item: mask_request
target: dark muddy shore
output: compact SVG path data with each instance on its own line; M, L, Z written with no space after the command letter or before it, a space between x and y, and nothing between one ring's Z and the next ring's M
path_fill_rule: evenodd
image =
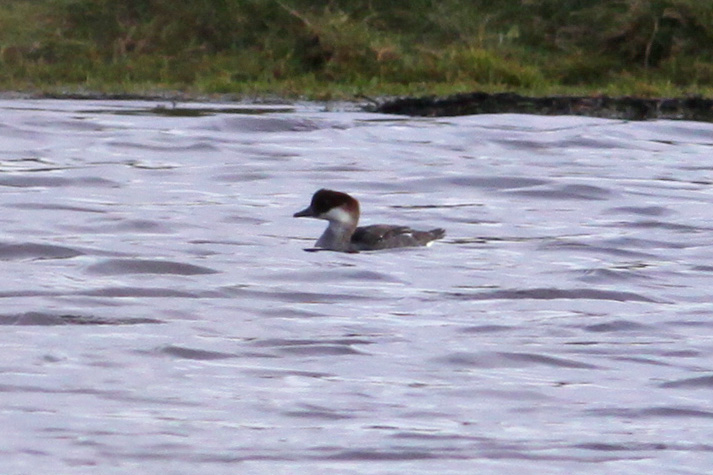
M441 97L399 98L382 102L368 109L376 112L414 116L429 116L433 117L499 113L519 113L549 115L576 115L627 120L671 119L713 122L713 100L701 97L669 98L655 98L590 96L565 96L531 97L510 93L490 93L477 92Z
M603 96L555 96L533 97L510 93L495 93L473 92L440 97L436 96L386 98L379 101L362 96L351 101L326 101L326 107L340 109L361 109L371 112L412 116L435 117L506 113L517 113L541 115L574 115L626 120L645 120L662 119L713 122L713 99L697 96L674 98L645 98L630 96L617 97ZM176 108L178 104L191 102L258 104L265 105L292 104L301 100L284 98L277 95L261 97L248 97L236 94L219 94L203 95L168 90L148 93L103 93L97 92L47 93L0 92L0 99L59 99L82 100L139 100L172 103L172 108ZM366 105L362 99L368 99L371 103Z

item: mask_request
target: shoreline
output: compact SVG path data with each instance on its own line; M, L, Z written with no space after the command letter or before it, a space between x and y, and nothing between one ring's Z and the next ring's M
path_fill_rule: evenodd
M171 90L142 93L62 92L38 92L0 91L0 100L20 100L135 101L185 103L200 102L222 104L233 103L271 105L295 104L301 102L315 102L331 105L342 104L369 112L420 117L442 117L487 114L516 113L549 116L583 116L633 121L650 120L686 120L704 122L713 122L713 99L701 96L671 97L609 96L555 95L531 96L508 92L491 93L483 92L461 93L441 96L437 95L371 98L363 96L355 97L351 100L315 100L290 98L277 95L258 96L235 94L197 94Z
M514 93L498 93L472 92L439 97L435 96L411 97L388 100L370 108L375 112L413 116L439 117L496 113L519 113L541 115L564 115L583 116L636 121L660 119L669 120L687 120L705 122L713 122L713 100L699 96L664 98L648 98L632 96L613 97L604 95L596 96L527 96Z

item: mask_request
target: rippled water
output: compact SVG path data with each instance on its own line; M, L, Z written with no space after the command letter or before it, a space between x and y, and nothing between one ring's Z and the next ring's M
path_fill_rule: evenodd
M713 124L685 122L625 122L586 118L501 115L435 119L416 119L346 111L325 111L317 105L248 107L192 104L189 110L155 109L155 104L136 102L0 101L0 224L2 363L0 367L0 462L4 473L436 473L705 473L713 459L713 186ZM446 228L449 235L429 248L353 254L303 252L322 232L323 222L291 218L320 186L353 193L362 203L363 221Z

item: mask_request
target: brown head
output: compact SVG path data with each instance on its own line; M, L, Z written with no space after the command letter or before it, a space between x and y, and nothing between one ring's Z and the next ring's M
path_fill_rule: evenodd
M332 221L357 221L360 213L358 201L346 193L325 189L319 189L313 196L310 205L305 209L294 214L294 217L310 217Z

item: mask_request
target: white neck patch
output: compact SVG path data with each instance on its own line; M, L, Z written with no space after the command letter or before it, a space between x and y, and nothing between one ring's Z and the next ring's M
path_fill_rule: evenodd
M355 217L350 213L341 207L336 207L331 209L327 212L322 214L320 217L329 221L347 224L351 224L355 222Z

